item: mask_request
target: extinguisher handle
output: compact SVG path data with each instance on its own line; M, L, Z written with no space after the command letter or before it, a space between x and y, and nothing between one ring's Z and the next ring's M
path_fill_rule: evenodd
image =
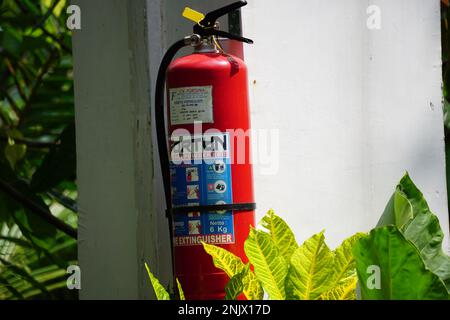
M218 9L212 11L206 14L204 19L199 22L200 25L206 28L213 27L214 27L216 22L218 18L234 11L246 5L247 5L247 1L243 0L241 0L228 5Z
M222 37L238 41L243 42L250 44L253 44L253 40L237 35L232 34L224 31L218 30L214 30L213 35L220 37Z

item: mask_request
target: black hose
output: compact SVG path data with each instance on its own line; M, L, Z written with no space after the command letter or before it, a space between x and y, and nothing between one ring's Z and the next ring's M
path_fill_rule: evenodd
M170 180L170 169L167 137L165 125L165 110L164 105L166 72L173 58L180 49L187 45L184 39L176 42L168 49L164 56L160 65L157 77L155 93L155 118L157 138L158 148L163 182L165 199L166 205L166 209L169 210L172 208ZM175 279L174 271L173 231L173 226L172 217L168 215L168 223L169 229L172 264L172 274ZM175 280L173 282L175 285Z
M157 77L155 95L155 118L157 138L158 148L165 196L166 208L170 209L172 205L171 200L170 173L169 156L167 144L168 144L167 139L165 123L165 110L164 106L165 94L165 88L166 72L173 58L180 49L187 45L184 39L182 39L173 44L167 51L164 56L160 65Z

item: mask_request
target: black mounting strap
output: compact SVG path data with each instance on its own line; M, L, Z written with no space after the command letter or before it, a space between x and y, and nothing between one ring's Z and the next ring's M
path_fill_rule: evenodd
M187 206L173 207L166 210L166 214L168 217L179 214L184 214L193 212L197 212L224 211L252 211L256 209L256 203L234 203L232 204L223 204L209 205L191 206Z

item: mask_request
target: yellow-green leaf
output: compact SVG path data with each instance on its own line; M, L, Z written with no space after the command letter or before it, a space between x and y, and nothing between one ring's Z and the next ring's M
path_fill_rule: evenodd
M303 300L314 300L319 298L321 294L330 289L333 278L333 254L326 244L324 235L322 230L322 232L313 236L302 244L292 255L289 276L290 293L296 298Z
M366 235L363 233L357 233L343 241L341 245L334 251L334 271L332 287L337 286L342 283L346 281L347 278L356 276L356 271L355 260L353 256L352 251L354 244L362 237Z
M247 264L240 272L232 277L226 285L225 288L226 295L225 299L228 300L234 300L236 299L238 295L242 293L244 289L244 284L243 280L247 275L250 271L249 264Z
M329 290L323 293L321 298L325 300L347 300L356 299L356 285L357 279L355 261L352 252L353 246L357 241L357 240L366 235L363 233L356 233L356 234L344 240L340 246L333 251L333 267L334 271Z
M256 276L272 300L284 300L286 296L285 287L285 283L288 270L288 265L274 243L270 235L264 232L251 228L248 238L245 242L244 247L247 256L254 267Z
M186 300L185 297L184 292L178 278L176 278L176 281L178 289L179 296L180 300Z
M273 210L269 210L263 218L261 222L262 226L267 229L280 253L285 259L288 264L293 253L298 247L295 237L292 231L285 221L281 218L275 214Z
M220 247L202 242L203 246L205 250L213 259L214 266L222 270L231 278L242 270L244 266L244 264L241 259L232 253Z
M245 265L240 258L223 248L209 244L203 242L203 246L206 252L212 257L214 266L220 269L226 273L230 279L234 277L244 269ZM246 274L246 276L242 279L244 287L243 291L245 295L248 300L258 300L262 299L264 293L260 284L256 278L255 274L251 271Z
M321 300L356 300L356 292L357 278L356 273L349 278L348 278L338 286L334 287L321 295Z
M254 272L250 270L243 278L243 282L244 288L243 292L247 299L250 300L262 300L264 295L264 293L263 289Z
M145 265L147 271L152 285L155 293L158 300L170 300L170 297L168 293L165 289L160 283L158 279L153 275L148 266L146 262Z

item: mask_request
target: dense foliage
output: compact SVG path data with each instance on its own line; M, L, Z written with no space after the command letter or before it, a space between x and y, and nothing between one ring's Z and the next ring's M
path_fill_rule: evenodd
M77 298L76 290L71 291L66 288L66 268L77 261L76 230L77 220L75 172L75 135L71 43L71 35L65 24L67 17L65 12L66 0L0 0L0 299L21 298Z

